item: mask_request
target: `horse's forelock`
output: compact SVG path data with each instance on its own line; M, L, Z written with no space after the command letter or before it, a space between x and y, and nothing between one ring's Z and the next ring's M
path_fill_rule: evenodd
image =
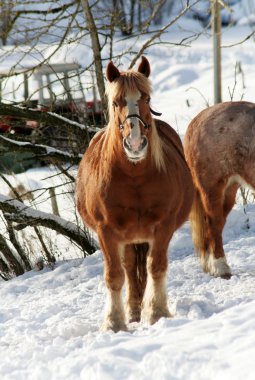
M110 83L108 81L106 91L110 102L113 98L120 98L124 97L128 94L133 95L138 91L145 94L150 94L152 90L150 80L142 74L138 72L132 71L131 70L126 72L122 72L120 76L117 79Z

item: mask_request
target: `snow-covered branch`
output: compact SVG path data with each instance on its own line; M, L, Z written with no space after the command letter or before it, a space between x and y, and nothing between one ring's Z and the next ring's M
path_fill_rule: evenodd
M21 118L25 120L34 120L40 122L44 122L47 126L51 126L55 127L59 129L68 129L80 131L88 130L88 132L96 132L97 128L88 127L82 124L75 121L69 120L69 119L55 113L42 111L41 110L18 106L2 103L0 101L0 115L5 116L11 116L15 118Z
M75 224L55 215L34 209L28 206L21 202L5 196L0 194L0 209L4 212L6 217L11 221L12 221L18 224L14 228L18 230L28 227L35 226L41 226L52 229L61 234L69 238L82 248L86 253L88 255L92 254L97 249L96 244L90 236L83 230L82 230Z
M74 164L78 164L82 158L81 154L76 155L71 153L50 147L50 146L38 144L33 144L29 142L13 140L2 135L0 135L0 139L3 143L2 146L8 148L8 147L15 151L28 151L33 153L38 156L42 159L46 159L52 162L71 162Z

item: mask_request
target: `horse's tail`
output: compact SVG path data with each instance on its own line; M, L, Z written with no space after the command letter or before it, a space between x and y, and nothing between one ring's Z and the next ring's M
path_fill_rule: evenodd
M190 214L190 218L192 234L193 243L194 243L195 250L200 256L202 263L205 259L205 255L208 250L208 232L206 220L206 216L205 212L198 189L196 189L192 206Z
M147 243L142 243L138 244L135 244L134 246L136 254L136 259L137 277L139 289L138 290L142 298L143 296L147 281L147 270L146 266L147 262L147 255L149 248L149 244Z

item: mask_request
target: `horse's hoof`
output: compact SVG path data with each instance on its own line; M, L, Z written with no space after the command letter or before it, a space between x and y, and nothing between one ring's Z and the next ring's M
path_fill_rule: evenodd
M224 274L220 276L221 278L227 280L231 279L232 274L230 273L226 273L228 274Z
M138 322L140 322L141 318L141 313L140 309L138 310L136 310L127 312L127 318L129 323Z
M141 319L140 316L133 316L128 318L129 323L138 322L140 322Z
M108 319L106 319L103 323L100 329L100 331L104 332L108 331L112 331L116 333L120 331L128 331L126 324L122 321L112 321Z
M205 272L207 272L211 275L215 277L219 277L227 279L230 279L231 275L231 270L226 260L226 257L221 257L217 259L216 259L212 254L207 256L207 260L204 261L203 264Z
M145 322L149 323L151 325L155 324L160 318L171 318L172 316L169 311L168 309L158 309L154 310L148 311L143 311L142 314L142 321Z

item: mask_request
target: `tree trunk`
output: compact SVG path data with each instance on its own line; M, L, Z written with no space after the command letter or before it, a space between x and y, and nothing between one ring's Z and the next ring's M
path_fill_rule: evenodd
M88 0L81 0L81 4L82 4L86 19L87 25L90 35L95 64L96 76L97 85L100 97L103 107L105 118L106 120L107 108L107 104L105 94L105 90L103 70L102 66L101 47L95 22Z
M131 35L132 34L134 25L134 21L135 5L135 0L131 0L131 4L130 17L130 25L129 29Z

